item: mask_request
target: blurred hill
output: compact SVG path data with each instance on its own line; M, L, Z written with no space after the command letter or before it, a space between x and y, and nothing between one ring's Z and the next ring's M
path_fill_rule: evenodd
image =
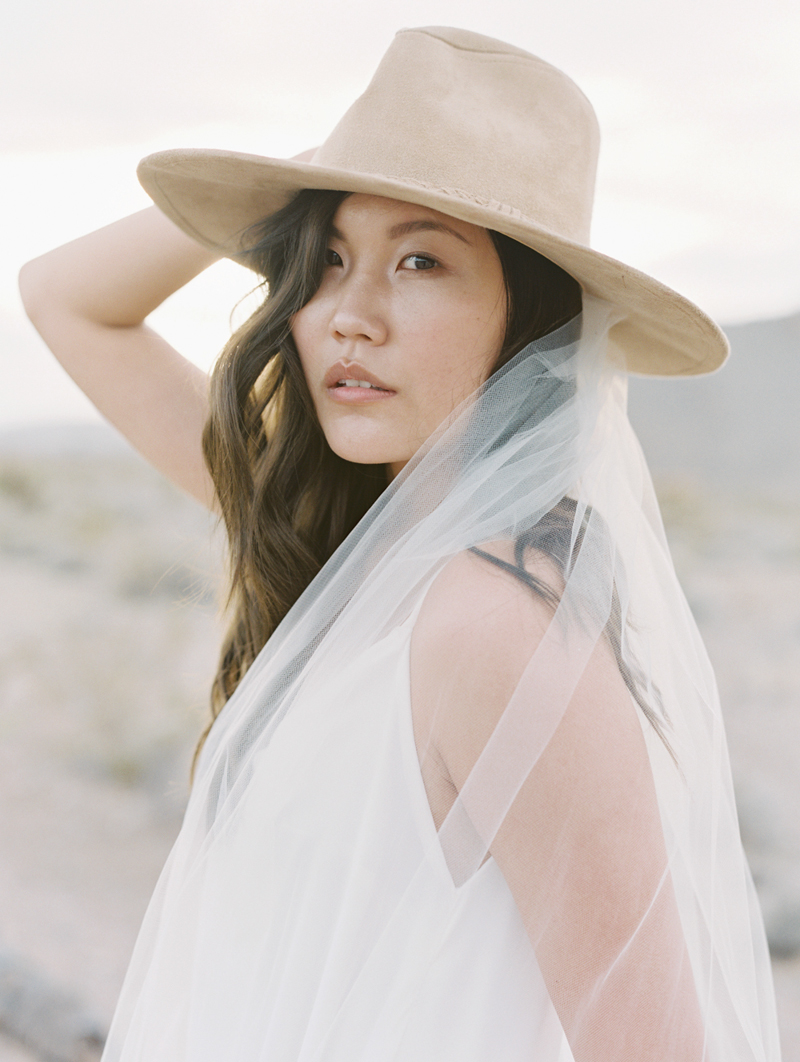
M721 370L709 376L675 380L632 378L629 391L629 413L655 477L691 472L721 486L771 490L800 488L800 312L787 317L724 327L731 344L731 356Z

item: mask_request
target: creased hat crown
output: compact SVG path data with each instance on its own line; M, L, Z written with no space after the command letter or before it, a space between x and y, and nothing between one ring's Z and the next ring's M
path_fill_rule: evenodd
M434 189L519 217L529 218L550 231L578 242L588 242L599 141L597 121L590 103L576 85L559 70L525 52L466 31L434 29L400 31L364 94L355 102L311 161L318 165L373 174Z
M418 204L502 233L538 251L576 278L587 292L614 304L623 313L610 334L610 348L632 372L661 375L690 375L714 370L724 361L729 348L723 333L697 306L645 274L588 247L599 139L598 126L592 107L577 85L559 70L519 48L468 31L431 27L398 32L370 83L319 149L290 160L211 149L164 150L143 160L138 170L141 183L164 213L199 242L247 263L247 230L287 204L301 189L328 189L383 196Z

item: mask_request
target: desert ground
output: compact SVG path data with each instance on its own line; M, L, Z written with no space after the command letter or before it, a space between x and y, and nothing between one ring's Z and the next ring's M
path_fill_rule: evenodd
M0 446L0 802L0 1062L96 1060L148 897L179 826L193 746L203 723L219 637L219 551L208 516L120 447L53 450ZM800 1062L800 559L800 502L785 493L713 489L706 483L675 476L657 484L677 568L716 667L726 716L743 832L765 912L772 947L785 1062Z

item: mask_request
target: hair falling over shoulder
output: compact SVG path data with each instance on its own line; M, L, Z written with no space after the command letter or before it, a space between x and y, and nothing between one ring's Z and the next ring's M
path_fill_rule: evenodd
M385 466L353 464L337 456L328 446L316 415L291 332L292 317L313 297L320 283L330 227L346 192L308 190L300 192L287 206L251 230L249 262L265 280L266 298L259 308L231 338L212 372L210 391L210 413L203 436L204 455L215 486L229 548L228 626L211 695L211 721L200 739L195 760L214 721L279 623L329 558L382 493L388 482ZM575 280L541 255L505 236L491 232L502 265L508 300L507 335L493 372L531 342L574 318L581 310L581 288Z
M329 226L344 193L304 193L252 233L251 261L270 286L264 303L229 340L211 376L210 413L203 437L204 454L215 486L228 541L229 559L228 607L231 617L211 695L212 722L234 691L263 645L322 565L386 486L384 469L346 463L329 449L319 426L291 335L291 317L314 295L320 279Z

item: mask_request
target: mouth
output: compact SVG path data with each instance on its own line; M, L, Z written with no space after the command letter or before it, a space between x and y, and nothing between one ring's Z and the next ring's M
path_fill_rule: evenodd
M380 387L365 380L349 379L343 379L337 381L334 385L335 388L362 388L380 391L388 392L387 388Z
M394 395L395 391L369 370L355 362L348 362L340 361L330 367L324 378L324 385L330 395L338 398L346 396L350 399Z

